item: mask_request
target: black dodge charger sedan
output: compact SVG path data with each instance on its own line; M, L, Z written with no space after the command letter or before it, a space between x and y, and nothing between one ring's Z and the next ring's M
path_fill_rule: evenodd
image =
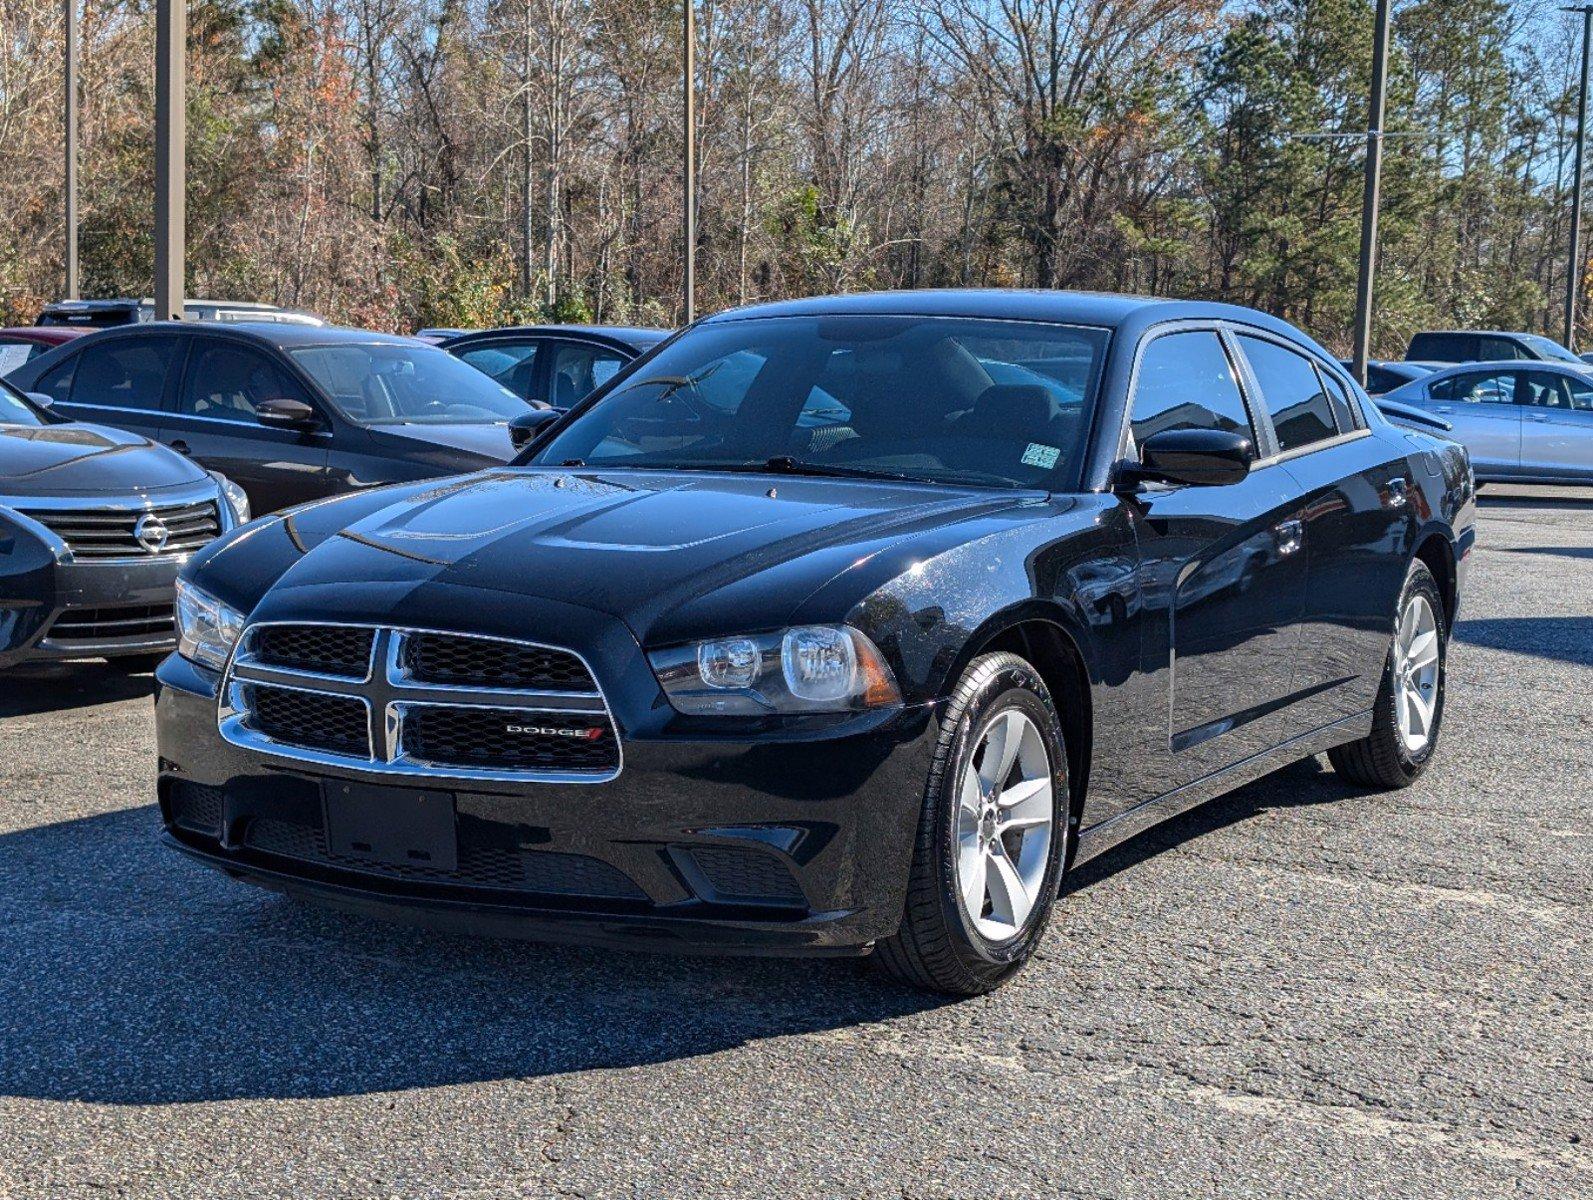
M159 801L171 845L236 877L345 908L455 927L627 946L712 948L754 953L868 953L914 984L966 995L996 986L1031 955L1070 866L1162 819L1303 756L1325 751L1349 784L1386 789L1409 784L1432 759L1443 713L1445 653L1473 542L1474 486L1462 447L1388 423L1322 348L1287 324L1241 307L1063 293L929 292L802 300L716 315L626 367L501 469L330 500L255 524L201 554L181 580L181 648L158 671Z
M58 411L78 419L105 422L160 442L235 480L245 490L256 513L360 488L447 475L507 462L514 454L508 423L531 410L526 402L452 355L414 339L325 326L154 321L93 333L28 361L7 377L15 386L50 397Z
M174 647L173 603L176 574L193 553L248 516L247 504L239 488L172 452L126 432L60 420L4 383L0 383L0 669L28 661L105 657L134 668L150 666Z

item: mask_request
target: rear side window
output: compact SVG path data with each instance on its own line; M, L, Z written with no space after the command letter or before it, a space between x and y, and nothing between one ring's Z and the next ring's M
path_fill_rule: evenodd
M1333 405L1315 367L1309 359L1275 343L1241 334L1239 340L1259 384L1264 402L1273 424L1280 452L1287 453L1332 438L1339 432Z
M1203 330L1168 334L1156 338L1144 350L1138 370L1132 412L1132 433L1138 445L1152 435L1169 429L1211 429L1234 432L1254 440L1254 432L1234 371L1217 333Z
M1318 368L1318 372L1324 382L1337 425L1341 432L1362 427L1363 421L1359 419L1359 408L1352 399L1344 383L1330 372Z
M72 403L138 410L157 410L161 407L167 373L178 348L177 339L169 337L119 339L86 347L78 357L70 398Z
M1518 372L1510 371L1488 371L1466 372L1435 381L1429 387L1429 395L1435 400L1457 403L1486 404L1514 404Z

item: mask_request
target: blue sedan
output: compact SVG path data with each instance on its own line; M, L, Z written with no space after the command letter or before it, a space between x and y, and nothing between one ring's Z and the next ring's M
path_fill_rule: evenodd
M1459 364L1433 373L1387 393L1381 398L1431 413L1453 426L1449 436L1467 446L1478 482L1564 483L1581 484L1593 482L1593 369L1537 360Z

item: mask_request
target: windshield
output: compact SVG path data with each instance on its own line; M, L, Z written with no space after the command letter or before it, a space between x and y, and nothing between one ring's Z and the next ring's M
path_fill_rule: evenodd
M1582 364L1584 361L1563 346L1549 338L1537 335L1522 335L1522 341L1526 344L1545 360Z
M21 425L39 427L45 423L34 409L11 385L0 381L0 425Z
M529 405L516 395L445 351L421 344L351 343L293 349L292 357L318 383L345 417L362 425L503 423L528 411Z
M846 315L733 320L705 325L675 341L569 424L535 458L536 463L674 469L768 469L826 474L894 476L926 481L1048 488L1075 464L1087 431L1090 404L1108 334L1102 329L1013 321L938 317Z

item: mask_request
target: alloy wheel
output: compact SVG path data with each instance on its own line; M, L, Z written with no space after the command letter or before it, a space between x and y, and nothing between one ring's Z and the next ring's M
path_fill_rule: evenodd
M1408 756L1420 754L1430 743L1437 711L1440 664L1440 638L1436 614L1427 597L1417 594L1412 596L1401 615L1395 637L1393 670L1395 713L1401 741Z
M960 781L958 820L958 895L965 914L977 932L992 942L1004 942L1020 933L1039 899L1047 874L1055 815L1054 778L1049 754L1038 726L1023 712L1010 708L998 713L983 731Z

